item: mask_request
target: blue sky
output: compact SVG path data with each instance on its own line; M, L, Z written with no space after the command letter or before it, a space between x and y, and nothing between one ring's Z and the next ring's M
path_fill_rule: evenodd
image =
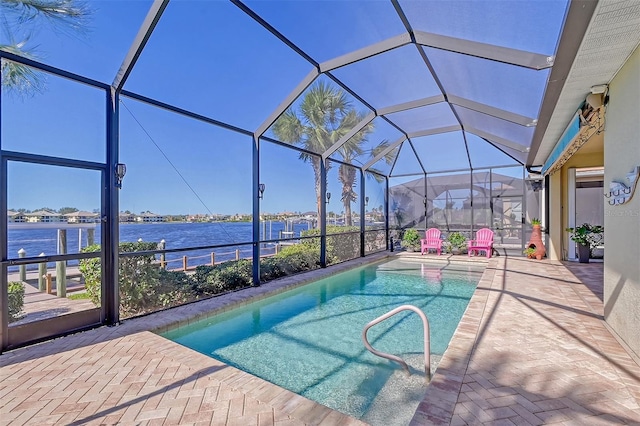
M252 131L256 129L313 67L229 2L171 1L124 88ZM121 210L152 211L162 214L213 213L249 213L251 209L251 138L123 98L120 123L121 159L128 167L121 194ZM2 95L2 149L100 162L104 161L105 99L102 91L48 75L46 92L24 99ZM251 1L249 5L320 62L402 33L405 29L388 1L337 1L299 2ZM552 54L566 3L561 1L519 2L428 2L433 14L426 13L424 2L401 2L413 23L435 32ZM111 83L152 1L90 1L93 11L86 35L57 34L44 25L30 39L42 61L106 83ZM99 206L100 177L98 172L11 163L9 170L9 208L27 208L72 206L90 211ZM336 76L362 93L375 108L439 93L435 84L411 66L419 58L413 45L336 71ZM261 161L261 179L267 186L261 211L314 211L316 207L312 167L300 161L296 152L263 142ZM536 115L540 102L518 102L544 88L546 73L533 78L513 74L514 96L497 95L466 77L474 85L459 85L460 94L502 108L513 108L522 114ZM428 171L467 167L460 132L415 140L416 151L426 153ZM469 141L476 168L512 160L479 140ZM384 139L395 140L399 132L378 118L368 148ZM329 172L328 189L334 195L328 209L339 213L343 209L339 200L340 187L335 168ZM370 207L382 204L383 187L372 179L366 180ZM406 174L420 171L405 148L396 169ZM381 79L378 69L397 71L402 78ZM459 14L457 22L445 25L433 16L452 16ZM499 65L489 64L477 74L490 76ZM451 120L441 114L429 113L432 119ZM452 56L446 63L469 60ZM487 18L496 24L487 27ZM354 107L364 110L354 99ZM517 84L527 77L528 84ZM453 70L444 72L454 78Z

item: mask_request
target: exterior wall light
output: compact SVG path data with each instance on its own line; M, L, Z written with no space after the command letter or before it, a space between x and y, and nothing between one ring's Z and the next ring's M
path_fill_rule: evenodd
M260 183L258 186L259 194L258 198L261 199L263 199L263 196L266 186L264 183Z
M122 182L124 177L126 173L126 165L122 163L117 163L115 169L116 183L116 187L119 189L123 188L122 187Z

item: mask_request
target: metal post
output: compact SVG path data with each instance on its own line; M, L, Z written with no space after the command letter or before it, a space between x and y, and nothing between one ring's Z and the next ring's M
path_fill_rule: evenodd
M19 266L19 280L24 282L25 280L26 282L26 265L23 264ZM26 257L26 250L23 249L25 248L21 248L18 252L18 258L22 258Z
M260 193L259 189L260 181L260 168L259 135L253 135L252 154L252 205L253 209L252 222L252 246L253 250L252 257L252 264L253 286L260 286L260 247L259 243L260 235Z
M384 202L385 224L385 239L386 245L385 249L389 251L389 178L385 176L385 187Z
M526 236L526 231L527 229L526 224L527 202L527 192L525 180L526 178L526 171L525 166L522 166L522 205L521 209L522 213L521 222L521 246L520 251L524 250L527 241Z
M318 218L320 227L320 264L321 268L326 268L326 217L326 192L327 186L326 177L326 164L324 159L320 158L320 196L320 209L319 213L320 217Z
M119 257L119 198L115 171L119 160L119 93L112 89L106 91L107 136L106 141L106 167L103 173L103 184L104 190L102 196L102 213L101 230L102 240L101 261L103 266L102 271L102 290L101 297L103 321L108 325L116 325L119 321L119 285L118 281Z
M361 190L360 197L360 256L363 257L365 256L365 229L366 231L365 222L366 207L365 205L366 201L365 180L364 172L360 168L360 186Z
M470 209L471 214L470 221L470 238L474 238L474 199L473 194L474 196L473 185L473 168L471 168L470 171L470 204L471 202Z
M6 237L8 235L7 202L7 162L2 155L2 141L0 140L0 235L2 239L0 242L0 260L5 259L8 257ZM5 263L1 263L0 270L0 353L8 346L8 284L7 279L8 267ZM2 109L1 101L2 97L2 85L0 85L0 113ZM2 133L0 131L0 138Z
M81 252L82 250L82 228L79 228L78 231L78 252Z

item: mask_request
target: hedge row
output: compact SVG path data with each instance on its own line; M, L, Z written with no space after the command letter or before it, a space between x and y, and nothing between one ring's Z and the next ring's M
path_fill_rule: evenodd
M198 266L192 274L179 271L170 271L160 268L153 255L119 257L119 291L121 315L125 317L138 315L208 297L213 295L243 288L253 285L252 264L249 260L230 261L213 266ZM261 259L261 281L267 281L284 276L317 268L319 264L319 257L313 249L301 244L284 248L279 254L272 257ZM84 278L86 290L92 301L99 307L101 303L101 279L100 258L80 260L79 268ZM138 243L121 243L120 252L136 252L156 249L157 243L136 242ZM99 251L99 244L84 248L85 253Z
M252 262L248 260L231 261L212 266L198 266L193 274L180 271L167 271L159 266L154 255L137 255L135 256L120 256L119 267L119 284L120 312L123 317L134 316L208 297L217 294L248 287L253 285ZM260 281L265 282L289 275L318 268L320 263L320 238L302 239L300 244L284 247L276 256L260 259ZM352 234L338 235L327 237L327 263L332 264L360 256L360 234L357 232ZM79 270L83 275L87 292L91 299L99 307L101 303L101 266L99 258L80 260ZM157 244L152 242L120 243L120 253L131 253L157 250ZM327 233L342 233L359 230L359 227L346 227L328 226ZM83 248L83 252L95 252L100 250L99 244ZM366 244L374 245L380 236L373 232ZM319 230L303 231L303 236L319 235Z

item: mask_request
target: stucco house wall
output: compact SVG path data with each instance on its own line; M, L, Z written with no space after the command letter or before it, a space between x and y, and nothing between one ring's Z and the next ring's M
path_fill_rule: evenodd
M640 188L636 188L635 195L627 204L611 206L608 202L604 202L605 214L604 227L607 239L604 269L604 309L606 321L636 355L640 356ZM604 139L605 192L609 191L609 183L613 180L624 178L633 167L640 165L640 49L637 49L611 82L609 88L610 99L607 111Z

